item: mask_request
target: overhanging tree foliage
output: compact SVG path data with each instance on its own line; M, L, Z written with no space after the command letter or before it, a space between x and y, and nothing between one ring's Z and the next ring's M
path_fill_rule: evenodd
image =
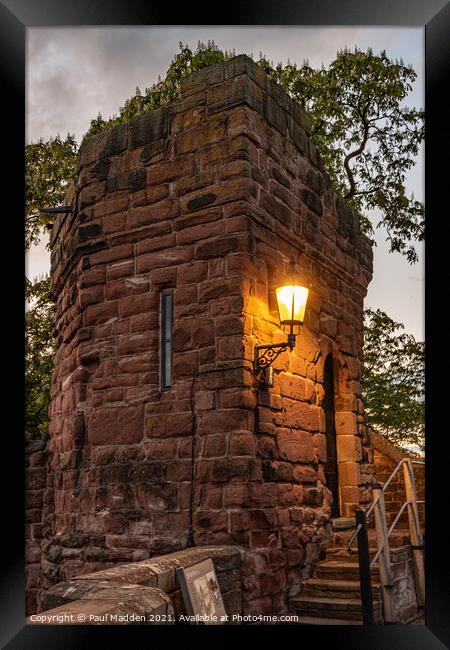
M362 382L364 403L368 419L369 427L389 439L392 443L402 446L411 442L423 447L425 430L424 419L425 376L424 371L425 343L416 341L412 335L403 332L405 326L394 321L382 311L367 309L365 313L365 321L363 359L363 378Z
M299 67L290 64L273 68L264 57L259 62L266 72L280 84L308 110L313 122L312 138L322 157L325 167L337 189L359 212L379 210L381 214L379 225L385 227L391 250L403 254L411 264L419 259L413 243L424 239L424 205L412 196L408 197L405 188L406 174L414 165L424 134L423 111L405 106L404 101L412 89L416 74L412 67L388 58L385 51L376 56L370 48L367 52L344 49L328 67L315 70L306 63ZM368 234L374 231L368 214L361 218L361 225Z
M25 278L25 296L28 304L25 316L25 432L27 439L38 438L46 434L48 426L48 408L50 400L51 377L53 368L53 358L55 351L54 340L52 336L53 328L54 307L49 297L49 277L32 280ZM38 244L45 228L51 226L53 219L52 215L44 215L40 213L41 208L58 206L62 202L69 183L75 174L77 147L74 137L69 134L64 141L58 136L47 141L40 140L25 147L25 181L26 185L25 206L25 244L28 251L33 244Z
M26 299L29 304L25 317L26 334L25 357L25 434L28 439L39 438L46 435L48 428L48 410L50 398L51 379L55 349L53 334L54 304L49 300L49 288L50 280L48 276L34 281L26 280Z
M31 143L25 147L25 183L26 187L25 204L25 241L27 250L34 244L38 243L46 225L51 226L54 219L52 215L41 215L40 210L47 207L54 207L61 204L70 181L75 173L77 148L77 144L73 136L68 134L64 141L58 136L47 141L40 140L36 143Z

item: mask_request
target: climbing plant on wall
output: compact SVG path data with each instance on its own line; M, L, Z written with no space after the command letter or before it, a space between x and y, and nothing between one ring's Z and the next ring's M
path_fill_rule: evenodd
M180 83L183 78L203 68L223 61L235 55L234 52L222 52L211 40L206 44L199 42L195 51L191 50L188 46L181 43L179 45L180 52L175 55L163 79L159 78L158 82L145 90L143 94L138 87L134 96L128 99L120 109L119 114L105 120L101 114L91 121L90 127L84 136L85 139L108 128L129 120L149 110L153 110L170 104L180 99Z

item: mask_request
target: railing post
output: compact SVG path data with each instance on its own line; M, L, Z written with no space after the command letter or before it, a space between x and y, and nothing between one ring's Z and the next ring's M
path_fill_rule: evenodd
M369 551L369 546L367 528L367 523L364 509L360 508L355 510L356 526L361 526L357 534L357 542L359 561L360 592L361 596L362 619L364 625L370 625L374 624L373 604L373 598L371 580L370 558Z
M417 599L418 607L424 607L425 603L425 581L424 570L423 539L420 530L419 516L417 505L417 498L415 480L413 467L410 459L405 459L403 467L404 471L404 475L406 498L408 505L408 513L410 536L412 549Z
M373 484L373 498L376 503L374 509L375 525L378 549L383 548L378 560L380 572L380 580L381 584L383 601L384 621L387 624L395 622L394 617L394 604L392 594L392 585L393 587L388 536L383 488L383 484L378 482Z

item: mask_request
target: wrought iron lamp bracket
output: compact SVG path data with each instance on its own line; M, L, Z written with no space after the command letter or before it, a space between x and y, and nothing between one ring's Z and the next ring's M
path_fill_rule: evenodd
M295 345L295 335L291 333L288 336L288 340L285 342L277 344L273 344L259 345L255 347L255 357L253 367L253 373L256 379L261 383L267 385L273 385L267 374L267 371L280 354L288 349L293 349Z
M255 346L255 357L254 368L256 374L259 371L272 364L280 354L288 348L288 343L280 343L282 344L265 345Z

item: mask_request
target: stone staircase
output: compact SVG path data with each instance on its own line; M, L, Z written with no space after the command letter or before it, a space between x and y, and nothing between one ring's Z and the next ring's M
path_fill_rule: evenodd
M354 544L355 552L350 554L347 550L347 543L354 529L354 519L346 520L347 524L339 519L333 526L333 538L322 547L322 559L315 566L313 576L305 581L302 593L290 599L291 609L298 615L300 624L325 625L362 625L362 617L360 593L358 555ZM383 624L381 594L379 580L379 569L377 563L372 571L372 582L374 617L376 623ZM406 542L407 531L399 531L390 538L392 547L402 547ZM369 551L372 558L376 552L375 531L369 529Z

